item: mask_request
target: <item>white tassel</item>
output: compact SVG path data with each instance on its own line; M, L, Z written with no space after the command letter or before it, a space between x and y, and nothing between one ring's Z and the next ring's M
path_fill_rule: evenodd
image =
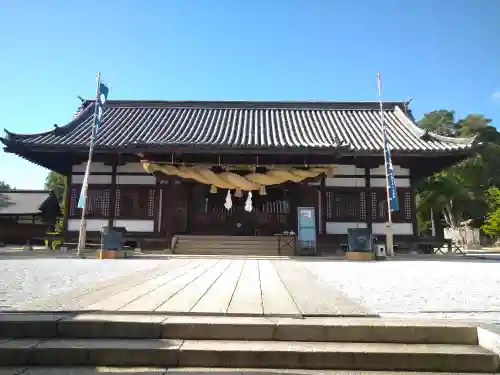
M225 204L224 205L227 210L230 210L232 207L232 199L231 194L229 189L226 196Z
M250 191L249 190L245 204L245 208L244 206L245 211L250 212L252 212L253 209L252 204L252 192Z

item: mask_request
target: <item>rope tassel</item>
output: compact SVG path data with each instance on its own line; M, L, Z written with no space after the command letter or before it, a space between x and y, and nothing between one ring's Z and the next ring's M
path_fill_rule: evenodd
M245 204L245 208L244 206L245 211L250 212L252 212L253 209L252 204L252 192L250 191L249 190Z
M225 203L224 206L227 210L230 210L232 207L232 199L230 190L228 190L226 197Z

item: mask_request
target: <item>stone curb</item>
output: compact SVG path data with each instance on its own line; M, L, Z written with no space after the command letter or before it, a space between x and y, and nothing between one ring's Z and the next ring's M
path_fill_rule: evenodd
M339 370L324 370L288 369L224 368L206 368L200 367L194 368L190 367L170 368L118 367L98 366L100 367L43 367L17 368L0 368L0 375L101 375L111 373L115 375L215 375L288 375L390 375L456 375L456 373L442 372L438 374L434 372L420 372L382 371L361 371ZM480 373L462 373L462 375L483 375Z
M474 345L478 344L476 326L465 322L446 323L430 321L372 318L300 318L272 316L262 317L240 317L193 315L131 314L82 313L64 314L57 312L40 314L32 313L0 313L0 336L8 338L30 338L45 339L49 338L102 339L112 338L121 339L181 339L204 340L233 340L284 341L349 342L372 342L428 344L432 343Z
M500 326L484 323L480 323L477 327L478 342L480 346L498 355L500 360ZM500 372L500 364L497 370Z
M320 343L288 342L185 340L135 340L15 340L0 344L0 363L13 366L25 365L46 366L143 366L174 367L247 367L299 369L303 368L314 369L398 370L403 371L453 371L458 372L475 371L491 373L498 368L499 360L495 355L477 347L446 345L427 345L364 343Z

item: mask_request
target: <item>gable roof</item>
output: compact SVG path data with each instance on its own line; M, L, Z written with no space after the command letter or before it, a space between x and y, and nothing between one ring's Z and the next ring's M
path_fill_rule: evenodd
M54 194L50 191L41 190L43 191L16 190L12 191L0 191L0 216L5 215L35 215L43 213L46 204L55 204L52 200L58 201L57 200Z
M142 146L182 146L198 148L251 148L255 149L268 148L303 148L319 149L342 148L353 151L381 152L381 126L379 102L276 102L220 101L216 102L176 101L130 101L120 100L107 102L95 149L120 149ZM470 149L474 144L474 138L449 138L425 132L415 124L409 112L405 110L405 102L384 102L384 117L387 127L391 150L395 152L449 151ZM88 148L93 122L94 102L86 101L70 123L44 133L34 134L17 134L6 131L7 136L2 140L4 144L21 144L26 146Z

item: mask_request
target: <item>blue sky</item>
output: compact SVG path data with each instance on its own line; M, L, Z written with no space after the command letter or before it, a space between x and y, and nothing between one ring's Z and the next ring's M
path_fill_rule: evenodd
M401 100L412 98L411 108L417 118L434 109L454 109L460 117L470 113L482 113L500 124L500 0L238 0L166 0L85 2L62 0L18 0L3 2L0 14L0 33L2 84L0 92L0 128L23 133L40 132L68 122L78 105L77 94L90 99L95 95L95 78L98 70L111 88L109 99L348 100L377 100L376 73L381 71L384 99ZM0 151L0 179L18 188L42 188L46 171L19 158Z

